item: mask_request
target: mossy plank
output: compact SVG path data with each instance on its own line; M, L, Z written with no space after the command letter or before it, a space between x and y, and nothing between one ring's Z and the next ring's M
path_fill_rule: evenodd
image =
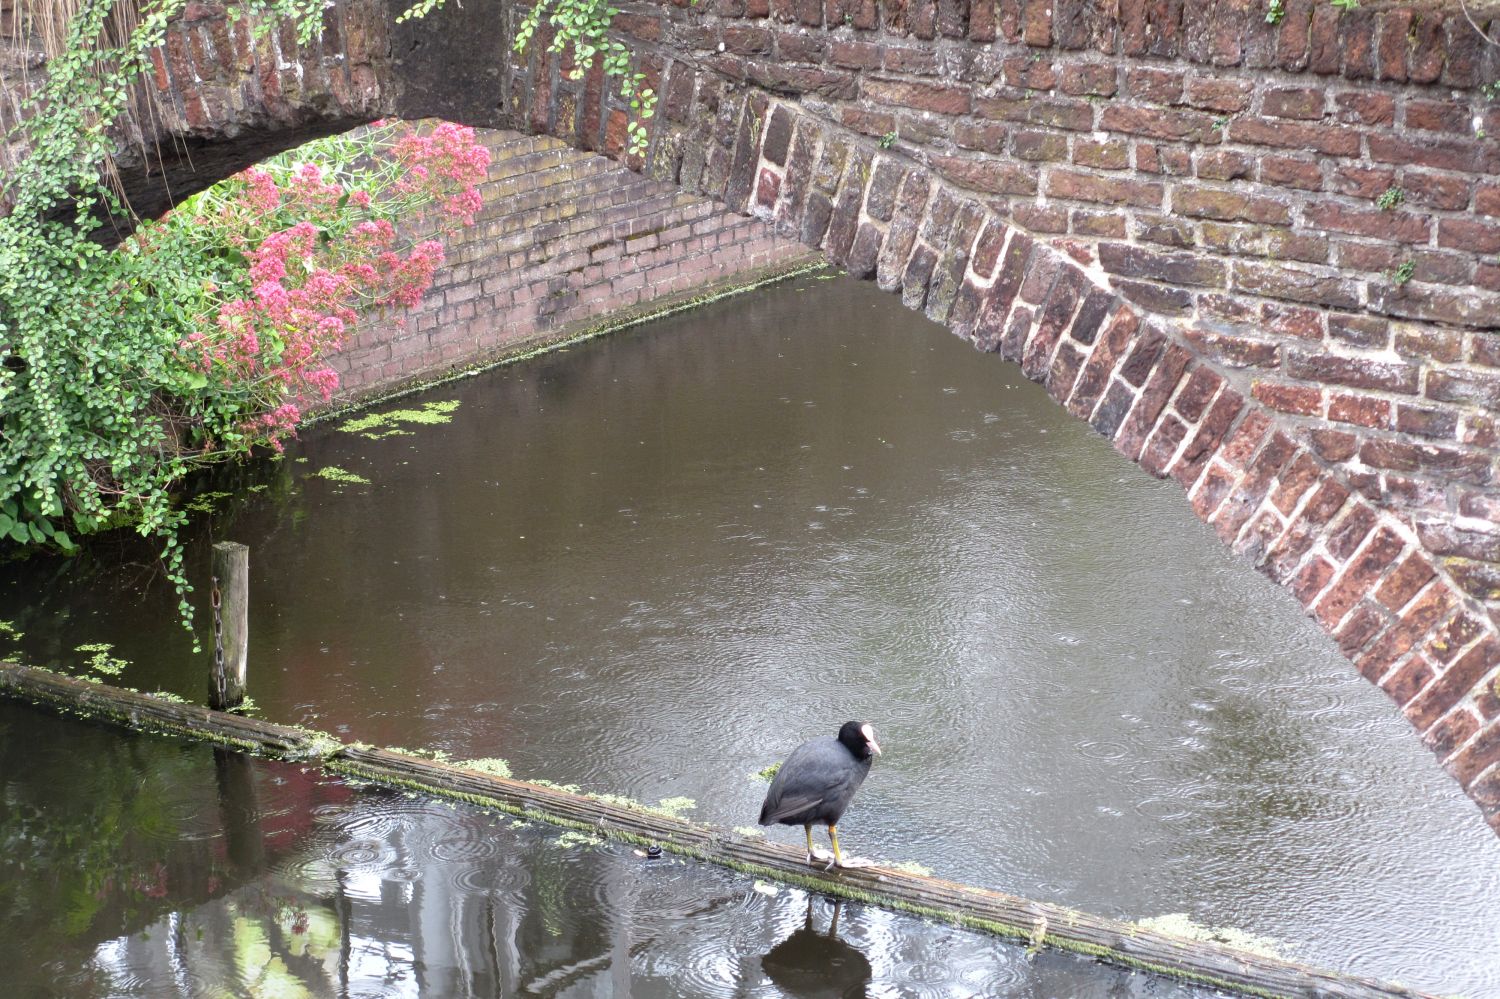
M344 744L325 733L224 713L10 663L0 663L0 694L133 729L184 736L272 757L317 760L332 772L498 810L624 842L660 844L666 851L804 888L961 925L1025 942L1093 956L1103 961L1257 996L1434 999L1406 987L1317 969L1288 960L1181 937L1047 903L902 870L878 866L828 872L806 865L804 851L755 837L555 787L526 782L402 752Z

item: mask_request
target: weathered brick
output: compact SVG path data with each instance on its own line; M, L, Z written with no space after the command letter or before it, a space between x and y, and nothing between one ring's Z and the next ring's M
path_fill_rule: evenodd
M1325 627L1331 627L1343 618L1356 602L1368 594L1376 582L1385 572L1401 552L1405 544L1394 531L1382 527L1371 535L1366 543L1344 568L1333 584L1312 609L1313 613Z
M1186 489L1192 492L1209 460L1244 410L1244 398L1233 389L1225 388L1215 399L1183 446L1168 473ZM1200 367L1194 372L1207 370Z
M1308 120L1319 120L1325 115L1327 102L1326 91L1321 88L1280 87L1266 90L1262 98L1262 110L1265 115L1273 117Z
M1114 447L1121 453L1133 459L1138 457L1149 435L1191 362L1191 354L1179 345L1169 343L1142 387L1138 399L1114 436Z
M1329 420L1371 428L1386 429L1392 424L1392 404L1384 399L1359 394L1331 393L1329 398L1327 414Z
M1310 149L1330 156L1356 156L1360 150L1360 135L1356 130L1328 124L1308 125L1285 120L1240 116L1231 119L1226 128L1229 140L1238 143L1297 149Z
M1032 130L1017 130L1012 134L1011 145L1012 154L1019 159L1030 161L1059 161L1068 159L1068 142L1066 136L1055 132Z
M1227 190L1196 188L1179 185L1173 188L1172 201L1174 211L1193 217L1230 221L1244 221L1282 225L1290 224L1291 219L1290 205L1282 199L1270 196L1258 196Z
M1422 733L1423 743L1441 760L1447 760L1462 745L1469 741L1479 729L1479 722L1472 712L1465 710L1459 710L1446 715Z
M971 91L965 87L908 81L862 77L860 82L861 92L866 99L881 102L888 105L949 115L967 114L971 109Z
M1213 115L1194 111L1181 111L1114 105L1105 108L1100 118L1100 128L1109 131L1148 136L1155 138L1196 143L1218 143L1221 139L1220 128Z
M1235 290L1269 297L1346 309L1358 308L1361 304L1358 285L1340 272L1333 270L1295 268L1290 266L1237 261L1232 265L1230 286Z
M1131 66L1126 72L1126 88L1129 96L1158 104L1169 105L1179 102L1182 97L1187 74L1180 70Z
M1087 285L1087 279L1076 268L1064 267L1039 308L1031 336L1022 349L1021 362L1022 371L1033 381L1040 381L1048 371L1053 351L1074 313Z
M1165 188L1158 182L1107 176L1055 168L1047 176L1046 189L1049 196L1106 204L1129 205L1136 207L1160 208Z
M1323 392L1318 386L1289 384L1258 379L1252 383L1252 397L1277 411L1297 415L1321 415L1323 408Z
M1420 139L1374 133L1368 137L1369 154L1372 160L1406 166L1417 166L1443 170L1475 172L1479 169L1481 160L1480 146L1475 141L1437 139L1425 136ZM1339 155L1353 155L1353 153L1343 153Z
M1261 181L1266 184L1315 191L1320 190L1324 186L1323 169L1319 162L1283 156L1261 155L1259 159Z
M1198 286L1223 287L1227 270L1222 262L1197 254L1163 252L1129 244L1103 243L1098 246L1099 261L1106 271L1122 276Z
M933 158L933 164L942 175L953 183L971 190L993 194L1031 196L1037 192L1037 168L999 159L983 159L970 156L941 156Z
M1424 732L1452 709L1500 660L1500 641L1492 636L1472 648L1446 669L1402 710L1408 719L1420 732Z
M1130 149L1127 143L1116 140L1097 140L1080 138L1075 140L1072 152L1072 161L1081 166L1110 170L1128 169ZM1495 214L1500 215L1500 197L1497 201Z
M1106 97L1114 96L1118 89L1118 71L1114 65L1107 63L1070 63L1063 66L1058 76L1058 87L1065 93L1076 96L1091 95Z
M1128 309L1117 308L1108 316L1096 338L1093 349L1074 383L1073 391L1066 401L1069 411L1079 418L1088 420L1107 387L1118 361L1128 352L1139 327L1139 318Z

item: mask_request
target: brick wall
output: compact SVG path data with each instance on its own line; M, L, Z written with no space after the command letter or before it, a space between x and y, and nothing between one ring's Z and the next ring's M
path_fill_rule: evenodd
M1456 5L1386 4L1342 14L1328 3L1292 0L1279 24L1269 24L1259 1L1107 4L1068 0L719 0L706 10L642 5L625 17L625 30L642 44L698 58L673 60L664 81L667 118L680 122L700 64L730 79L797 95L804 111L877 140L1024 229L1047 239L1128 300L1164 318L1195 354L1243 374L1235 380L1326 461L1341 465L1355 490L1399 506L1472 597L1500 606L1500 494L1495 458L1500 382L1500 102L1488 100L1476 85L1500 79L1500 47L1485 46ZM679 153L680 140L653 150L652 170L696 185L702 170ZM529 120L558 130L558 116L542 117L533 103Z
M558 139L492 130L481 134L493 157L489 180L482 188L485 205L473 226L447 241L447 263L421 305L397 322L372 323L363 328L334 362L341 377L340 401L374 394L581 333L606 321L614 323L810 264L819 256L765 224L663 183L646 178L606 158L577 151Z

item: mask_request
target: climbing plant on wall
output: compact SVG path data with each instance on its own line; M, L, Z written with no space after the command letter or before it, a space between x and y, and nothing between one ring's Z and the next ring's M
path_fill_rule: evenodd
M440 242L400 240L393 222L429 212L438 231L472 221L489 158L470 130L450 125L418 131L390 126L305 147L188 200L161 221L144 223L116 250L95 241L103 208L124 211L100 174L112 144L106 133L175 9L171 3L142 9L128 37L111 45L102 34L113 0L82 0L19 129L27 152L5 183L14 208L0 223L0 537L11 543L76 548L75 536L122 524L160 540L167 573L178 589L184 621L191 617L178 532L185 515L173 505L173 491L192 468L246 453L260 444L278 448L308 400L327 399L337 382L325 359L365 311L414 305L443 259ZM265 8L295 19L302 38L315 34L322 19L318 0L279 0Z

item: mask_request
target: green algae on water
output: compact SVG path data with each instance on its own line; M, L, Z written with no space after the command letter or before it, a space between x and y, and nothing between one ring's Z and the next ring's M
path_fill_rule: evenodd
M1180 937L1199 942L1215 943L1273 958L1284 958L1283 947L1275 940L1230 927L1210 927L1195 922L1185 913L1171 913L1136 921L1136 925L1148 930Z
M451 423L453 413L460 405L460 400L428 401L415 409L402 409L370 414L346 421L338 426L339 431L358 434L368 439L377 440L394 436L409 435L413 432L401 424L432 425Z
M335 466L326 466L311 474L333 482L349 484L369 484L370 480L357 474Z
M482 758L458 761L459 766L497 777L507 779L512 778L512 771L507 761L500 758Z

